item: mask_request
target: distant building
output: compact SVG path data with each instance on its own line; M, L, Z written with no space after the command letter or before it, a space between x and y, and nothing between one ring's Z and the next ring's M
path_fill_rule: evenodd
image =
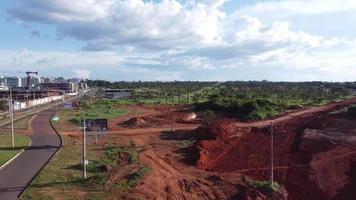
M78 83L78 87L79 91L87 91L88 90L88 86L87 83L86 83L82 81Z
M40 83L47 83L51 82L51 79L48 77L41 77L40 79Z
M78 89L77 84L65 82L63 83L53 82L49 82L51 83L40 83L40 88L44 90L49 90L62 91L66 93L74 93L78 91Z
M40 87L40 78L36 77L31 77L31 88L34 89L39 89Z
M0 78L0 85L7 85L6 77L2 76Z
M70 82L77 83L81 82L81 79L77 78L70 78L72 79L68 79L67 82Z
M27 83L27 79L28 78L25 77L21 78L21 86L19 87L26 88L28 87Z
M67 81L62 77L58 77L54 79L54 82L59 83L64 83Z
M7 77L6 79L7 85L12 86L10 87L15 88L20 87L21 81L21 79L17 77Z
M8 91L9 89L9 88L5 83L1 82L0 85L0 91Z

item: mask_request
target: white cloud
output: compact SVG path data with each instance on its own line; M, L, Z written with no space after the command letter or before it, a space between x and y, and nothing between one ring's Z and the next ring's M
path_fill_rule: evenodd
M323 13L329 13L343 11L356 11L356 1L352 0L287 0L283 1L269 1L261 3L257 3L256 5L248 6L241 10L245 13L253 14L260 13L274 13L278 16L285 15L299 15L306 14L311 15Z
M75 70L71 70L74 72L75 76L76 77L82 79L89 79L91 74L91 71L83 69L73 69Z
M163 0L160 3L148 2L141 0L78 0L74 1L68 0L42 1L38 0L20 0L21 6L10 9L8 13L17 20L24 22L35 22L56 25L58 32L62 35L72 37L86 42L85 49L92 50L109 50L114 48L119 45L131 44L145 48L155 48L160 49L177 48L189 45L211 44L219 40L219 23L224 17L224 13L217 8L225 1L213 1L203 2L191 5L174 0Z
M285 70L303 70L303 76L312 71L311 77L335 76L339 79L346 78L351 80L356 73L353 67L356 62L356 35L356 28L342 21L350 19L342 15L347 12L351 18L356 20L356 2L352 0L306 0L266 1L249 6L241 7L233 13L227 14L222 5L228 0L164 0L160 1L128 0L55 0L51 1L33 0L19 0L20 5L7 11L15 19L24 23L35 23L55 25L58 36L69 37L84 42L84 49L98 52L33 52L24 50L19 53L7 52L12 59L11 61L0 56L0 61L14 67L26 66L41 68L51 67L56 68L71 68L90 71L92 76L96 76L99 67L114 69L119 73L136 80L181 80L191 72L195 72L197 76L203 76L204 71L214 70L218 73L225 69L238 69L240 74L249 73L251 68L269 68ZM294 74L290 74L290 78L295 80ZM81 72L85 72L72 70L75 74Z

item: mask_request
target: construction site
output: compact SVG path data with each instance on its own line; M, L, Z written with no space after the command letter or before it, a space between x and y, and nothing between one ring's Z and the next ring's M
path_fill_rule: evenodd
M25 72L16 72L20 74L26 73L26 77L22 78L17 76L2 76L0 79L0 99L5 102L1 109L6 111L7 107L5 105L7 100L12 99L13 108L15 111L24 109L35 106L40 105L62 99L66 96L73 96L77 94L88 90L86 83L77 79L70 80L66 80L60 77L51 79L46 77L38 77L39 73L37 72L27 71ZM7 74L7 71L2 71L1 74Z
M140 158L143 165L148 166L152 171L135 187L123 190L103 189L112 197L126 199L235 199L248 200L252 199L271 200L326 200L352 200L355 195L356 130L355 121L348 118L343 108L356 103L356 99L352 98L322 106L296 109L271 119L253 122L242 122L231 117L221 116L208 126L203 126L203 120L200 114L195 112L191 106L150 105L133 105L119 106L129 113L109 120L109 135L99 139L99 147L93 146L97 150L109 145L114 146L125 146L133 142L137 147L144 147ZM69 120L63 121L58 125L60 133L68 145L79 145L82 132ZM109 178L106 183L106 188L110 188L127 179L132 170L128 170L124 161L119 161L116 167L107 169ZM271 179L279 184L278 190L269 191L259 186L259 183L268 183ZM48 187L53 193L60 192L52 187Z

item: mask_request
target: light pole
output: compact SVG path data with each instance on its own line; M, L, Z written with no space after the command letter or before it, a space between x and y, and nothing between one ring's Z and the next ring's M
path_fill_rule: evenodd
M14 129L14 118L13 107L12 90L10 83L9 85L9 114L11 121L11 134L12 142L12 146L13 150L15 148L15 144Z
M270 182L271 186L273 186L274 178L274 152L273 147L274 149L274 144L273 139L274 141L273 134L274 134L273 131L274 131L273 128L273 121L271 121L271 126L270 124L271 132L271 173Z
M84 117L83 122L83 178L85 179L87 178L86 167L86 121Z
M34 104L34 108L33 106L34 110L36 110L36 94L34 89L33 93L34 91L33 95L34 101L33 99Z

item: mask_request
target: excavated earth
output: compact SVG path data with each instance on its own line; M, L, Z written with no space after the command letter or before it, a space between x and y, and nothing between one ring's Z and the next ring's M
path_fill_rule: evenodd
M287 192L282 188L277 192L267 193L262 191L254 185L254 180L249 177L239 173L210 172L196 167L189 162L192 157L191 150L196 140L195 130L200 126L200 122L196 115L192 112L190 107L157 106L145 107L134 106L127 108L130 114L114 120L109 120L110 132L110 144L121 146L134 142L139 147L143 147L147 150L141 153L140 158L142 165L148 166L150 170L149 174L141 181L137 187L119 192L116 196L121 199L133 200L140 199L165 200L204 200L208 199L217 200L227 200L231 199L248 200L287 200ZM118 171L113 171L112 174L119 182L122 171L122 167L118 167ZM106 143L103 137L100 142ZM115 184L115 182L107 184Z
M317 107L309 108L286 114L275 119L263 121L244 123L229 119L220 120L208 128L200 128L196 131L200 140L195 146L193 150L196 156L190 156L199 168L209 171L234 174L239 173L247 175L258 180L268 180L270 176L271 154L271 124L273 120L274 146L274 170L275 180L284 185L289 195L288 199L295 200L354 200L356 196L356 120L349 120L342 114L332 114L331 111L337 111L345 107L356 103L356 98Z

